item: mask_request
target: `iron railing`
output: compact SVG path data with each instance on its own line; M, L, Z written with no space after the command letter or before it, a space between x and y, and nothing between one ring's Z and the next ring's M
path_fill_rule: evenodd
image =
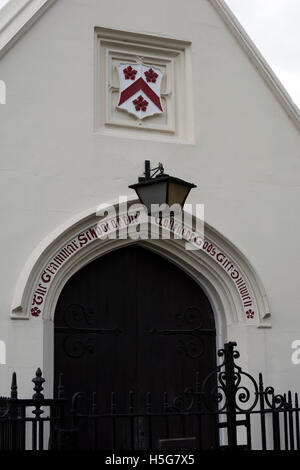
M172 397L164 392L159 403L149 391L144 397L144 404L138 395L129 390L127 400L112 391L103 411L103 402L94 391L89 395L77 391L70 401L65 397L61 374L56 398L46 400L42 394L44 379L39 368L33 381L35 393L31 399L18 399L17 381L15 372L12 378L11 394L9 398L0 397L0 450L14 450L23 449L42 450L46 448L55 449L104 449L108 450L181 448L229 450L241 449L274 450L300 450L300 434L298 396L289 391L285 394L276 394L273 387L264 386L262 373L256 381L252 375L243 371L236 361L239 357L239 352L235 350L236 343L230 341L217 353L222 363L200 383L198 374L196 374L194 387L185 389L180 396Z

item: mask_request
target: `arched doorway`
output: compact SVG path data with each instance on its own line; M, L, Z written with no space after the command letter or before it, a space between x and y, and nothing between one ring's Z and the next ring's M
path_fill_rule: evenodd
M63 319L74 316L80 326L80 316L88 318L87 314L78 307L76 295L70 298L69 309L63 314L63 293L67 291L68 282L77 276L97 260L102 261L113 250L121 250L134 242L130 239L120 238L117 229L111 231L111 237L98 239L92 236L99 221L99 216L95 208L91 208L57 228L38 244L21 271L16 287L11 308L11 318L20 320L31 319L22 323L23 342L26 348L26 364L29 359L35 365L37 350L44 352L41 362L44 375L47 379L48 389L46 393L52 394L55 379L55 395L57 390L57 375L59 370L64 370L68 377L74 376L83 377L82 372L85 367L84 360L76 358L82 345L87 355L86 363L91 364L94 353L93 346L81 340L88 337L84 329L82 337L79 330L67 325ZM257 359L248 351L253 339L254 328L271 328L270 309L263 284L250 262L236 246L213 227L206 223L203 249L192 251L186 249L185 239L170 239L152 238L152 233L157 234L155 222L149 218L148 226L142 230L143 236L138 243L155 253L182 269L200 292L200 284L208 297L213 308L217 329L217 342L219 349L228 338L238 339L242 357L247 358L243 366L249 368ZM70 342L62 344L58 339L63 334L78 340L70 359L70 364L63 369L56 359L60 357L59 348L69 349ZM125 209L107 201L106 206L110 212L118 213L118 219L128 217L127 209L131 209L136 202L133 198ZM186 341L179 343L185 336L181 332L177 336L179 345L173 360L180 364L179 356ZM259 350L263 352L263 343L264 335L258 332L256 338ZM238 272L246 285L251 298L245 298L244 285L240 279L234 279ZM105 334L97 333L97 345L104 343ZM96 367L103 365L101 370L103 374L106 362L100 358L96 363ZM105 286L107 273L103 274L98 286ZM110 226L116 226L116 218L112 215L109 221ZM56 349L54 353L54 316L57 329L55 337ZM189 228L192 232L197 221L194 217ZM32 348L32 335L34 331L36 348ZM58 334L58 328L69 328L70 336L65 329ZM111 283L116 286L119 279L115 276ZM99 397L98 402L105 403L105 398ZM155 292L158 297L161 291L161 286ZM19 363L24 360L20 351ZM186 329L180 323L176 328ZM189 340L196 339L195 335L190 335ZM260 360L262 362L266 359L263 353ZM230 274L234 264L234 277ZM170 343L171 335L164 341ZM83 243L85 235L89 242ZM70 394L70 388L67 383L67 390ZM91 380L90 370L87 377ZM111 389L116 386L112 382ZM85 385L82 379L83 391ZM248 306L250 299L252 304Z
M109 253L93 261L72 276L61 292L55 312L55 345L54 364L56 386L58 373L64 372L66 394L70 397L74 392L97 393L97 407L100 413L111 412L113 391L118 412L128 413L129 392L133 392L135 410L142 414L147 406L146 397L151 395L151 410L159 410L163 405L163 397L167 396L170 403L181 396L186 388L194 388L196 372L201 380L216 367L215 323L212 309L206 295L197 283L183 271L163 257L137 245L131 245ZM118 448L149 448L149 437L142 424L137 426L135 442L129 442L124 420L118 431ZM101 436L103 448L112 448L113 444L107 431ZM89 447L88 428L82 434L81 443L83 447ZM153 439L157 441L163 434L159 424ZM174 437L181 437L180 432L174 421ZM208 442L216 433L211 428L211 436L207 432ZM186 434L195 434L195 429L186 429Z

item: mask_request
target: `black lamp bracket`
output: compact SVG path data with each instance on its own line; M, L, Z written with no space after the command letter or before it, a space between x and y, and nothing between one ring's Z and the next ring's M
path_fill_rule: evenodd
M164 174L164 169L163 164L159 162L157 167L152 169L151 168L150 160L145 160L145 170L144 175L146 176L139 178L139 182L152 179L157 175L157 176L162 175Z

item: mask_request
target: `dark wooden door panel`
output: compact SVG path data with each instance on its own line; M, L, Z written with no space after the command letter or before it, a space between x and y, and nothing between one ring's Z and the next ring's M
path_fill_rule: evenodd
M215 327L213 313L206 295L193 279L172 263L149 250L134 245L110 253L92 262L73 276L63 289L58 302L55 315L55 373L64 372L66 382L66 392L70 395L76 391L97 392L99 412L111 412L111 392L116 392L118 412L128 412L128 395L131 390L134 394L136 410L143 414L145 410L147 392L151 393L153 410L161 411L165 392L170 402L179 403L185 388L194 387L196 372L202 379L215 368ZM136 433L134 447L141 448L150 445L143 419L135 423ZM130 448L133 444L128 437L129 420L122 419L118 424L119 448ZM109 428L113 424L108 420L103 425L101 441L104 448L111 448ZM164 436L165 422L156 422L155 440ZM82 440L83 447L88 447L88 429ZM176 428L180 429L174 418L173 429L176 438ZM190 421L189 432L194 433L194 424Z
M173 264L147 250L141 250L138 254L138 272L137 305L139 324L140 352L138 356L139 360L139 381L142 391L152 390L158 393L164 390L175 396L182 391L183 384L187 387L194 385L195 375L198 370L203 377L212 370L215 364L214 354L212 354L211 341L215 334L213 313L207 298L197 284L185 273ZM204 329L209 330L206 334Z

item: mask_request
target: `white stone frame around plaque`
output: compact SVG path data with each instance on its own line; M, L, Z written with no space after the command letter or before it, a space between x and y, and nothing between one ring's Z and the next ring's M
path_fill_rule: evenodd
M139 138L152 138L160 140L168 140L189 143L194 143L194 122L191 62L191 42L163 38L142 34L130 33L95 27L95 132ZM162 70L161 96L164 112L141 120L123 110L117 108L119 96L119 78L117 68L120 63L144 64L157 67Z

